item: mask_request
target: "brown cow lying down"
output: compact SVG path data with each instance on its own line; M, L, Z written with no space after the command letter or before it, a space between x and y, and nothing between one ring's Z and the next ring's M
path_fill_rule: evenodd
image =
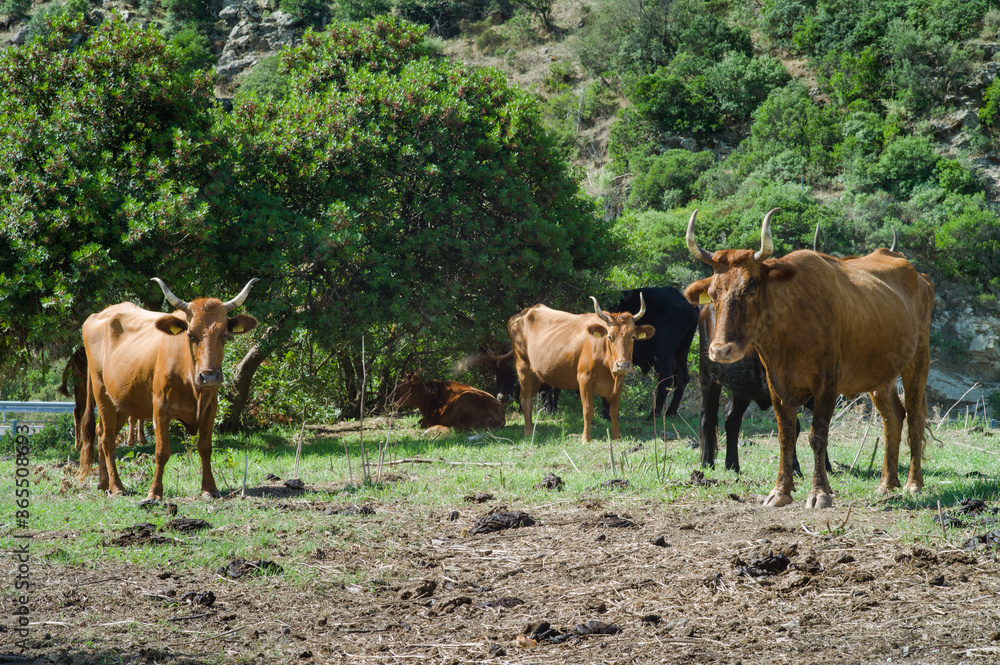
M919 272L901 255L882 248L866 256L839 259L809 250L799 250L777 259L770 258L774 248L769 222L776 209L763 218L761 250L704 250L697 245L694 234L695 210L690 219L686 237L690 253L713 268L713 276L690 284L685 293L691 302L708 304L715 309L717 326L707 354L712 362L735 363L755 348L767 372L767 381L776 416L781 450L778 477L765 505L777 507L792 503L793 482L792 459L796 435L796 407L814 398L814 415L810 441L814 454L814 473L806 507L831 508L834 496L824 466L830 423L838 394L869 392L884 422L885 454L879 491L886 493L900 486L897 467L903 420L907 422L910 464L904 490L913 494L923 486L921 463L926 412L925 392L929 366L929 337L934 288L928 276ZM901 375L905 391L903 403L899 399L895 379Z
M440 433L444 427L459 430L498 429L506 424L504 409L498 400L484 391L453 381L424 381L415 370L406 373L388 398L396 409L406 406L416 407L422 414L420 426Z

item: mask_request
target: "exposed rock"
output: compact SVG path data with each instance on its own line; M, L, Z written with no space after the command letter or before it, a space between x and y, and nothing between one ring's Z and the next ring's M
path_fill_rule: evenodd
M250 69L263 58L276 54L282 47L296 45L300 36L300 19L284 12L275 11L265 16L260 12L269 8L270 3L264 0L264 7L252 0L245 0L227 6L220 11L219 18L230 30L229 34L216 68L217 79L221 85L229 84L237 77Z

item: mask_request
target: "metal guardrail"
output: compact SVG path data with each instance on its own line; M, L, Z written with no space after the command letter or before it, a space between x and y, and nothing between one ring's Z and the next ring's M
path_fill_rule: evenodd
M19 423L23 425L28 425L31 429L30 434L36 434L44 428L45 423L21 419L12 419L8 422L7 413L17 414L72 413L75 406L75 402L38 402L0 401L0 435L5 434Z

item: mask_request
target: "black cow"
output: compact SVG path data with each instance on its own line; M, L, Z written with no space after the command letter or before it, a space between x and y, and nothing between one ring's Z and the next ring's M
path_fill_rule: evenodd
M715 309L710 306L702 306L698 321L699 341L699 375L702 400L700 426L700 448L701 466L714 468L717 449L718 414L722 387L727 389L732 396L726 407L724 424L726 437L726 469L740 473L738 443L743 417L750 403L754 401L763 412L773 407L765 369L756 351L749 351L744 358L734 363L719 363L711 361L708 356L708 348L715 335ZM793 449L793 471L798 477L802 475L797 457ZM802 429L796 419L796 437ZM831 467L827 456L826 467L829 472ZM811 408L811 400L805 407Z
M624 291L621 300L607 311L614 313L639 311L641 291L647 309L642 321L655 327L656 334L648 340L635 340L631 362L645 373L654 368L657 375L657 388L651 418L658 416L663 410L669 388L673 388L673 393L665 414L676 415L685 389L690 379L690 373L687 366L687 358L695 332L698 328L698 309L689 303L678 289L671 287L648 287ZM602 411L603 417L608 418L608 405L605 401Z
M490 353L485 351L473 356L469 356L456 364L453 372L456 376L474 368L483 367L491 371L495 376L497 393L496 397L505 407L513 401L519 401L520 387L513 364L513 350L501 355ZM543 383L539 390L539 396L542 408L549 413L553 413L557 410L560 390Z

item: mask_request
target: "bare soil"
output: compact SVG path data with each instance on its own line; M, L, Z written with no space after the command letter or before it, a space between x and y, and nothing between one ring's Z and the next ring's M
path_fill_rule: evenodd
M431 662L566 663L698 662L739 663L991 663L1000 658L1000 567L994 550L969 552L959 547L929 547L890 536L914 514L877 506L844 506L818 513L800 506L763 509L758 496L733 494L724 502L702 505L648 501L622 509L610 499L567 499L555 491L549 504L514 507L456 499L452 507L433 510L400 502L355 510L352 518L380 526L381 537L355 541L348 547L281 556L279 565L220 562L220 569L176 570L168 562L183 556L183 548L135 537L114 547L159 547L164 563L155 570L120 564L80 567L35 561L30 649L19 659L11 632L0 633L0 662L115 663ZM475 528L489 513L525 511L535 524L489 532ZM284 509L342 513L343 505L265 497L248 499ZM33 542L39 550L73 533L45 533ZM289 578L294 568L316 576ZM250 572L233 580L233 566Z

